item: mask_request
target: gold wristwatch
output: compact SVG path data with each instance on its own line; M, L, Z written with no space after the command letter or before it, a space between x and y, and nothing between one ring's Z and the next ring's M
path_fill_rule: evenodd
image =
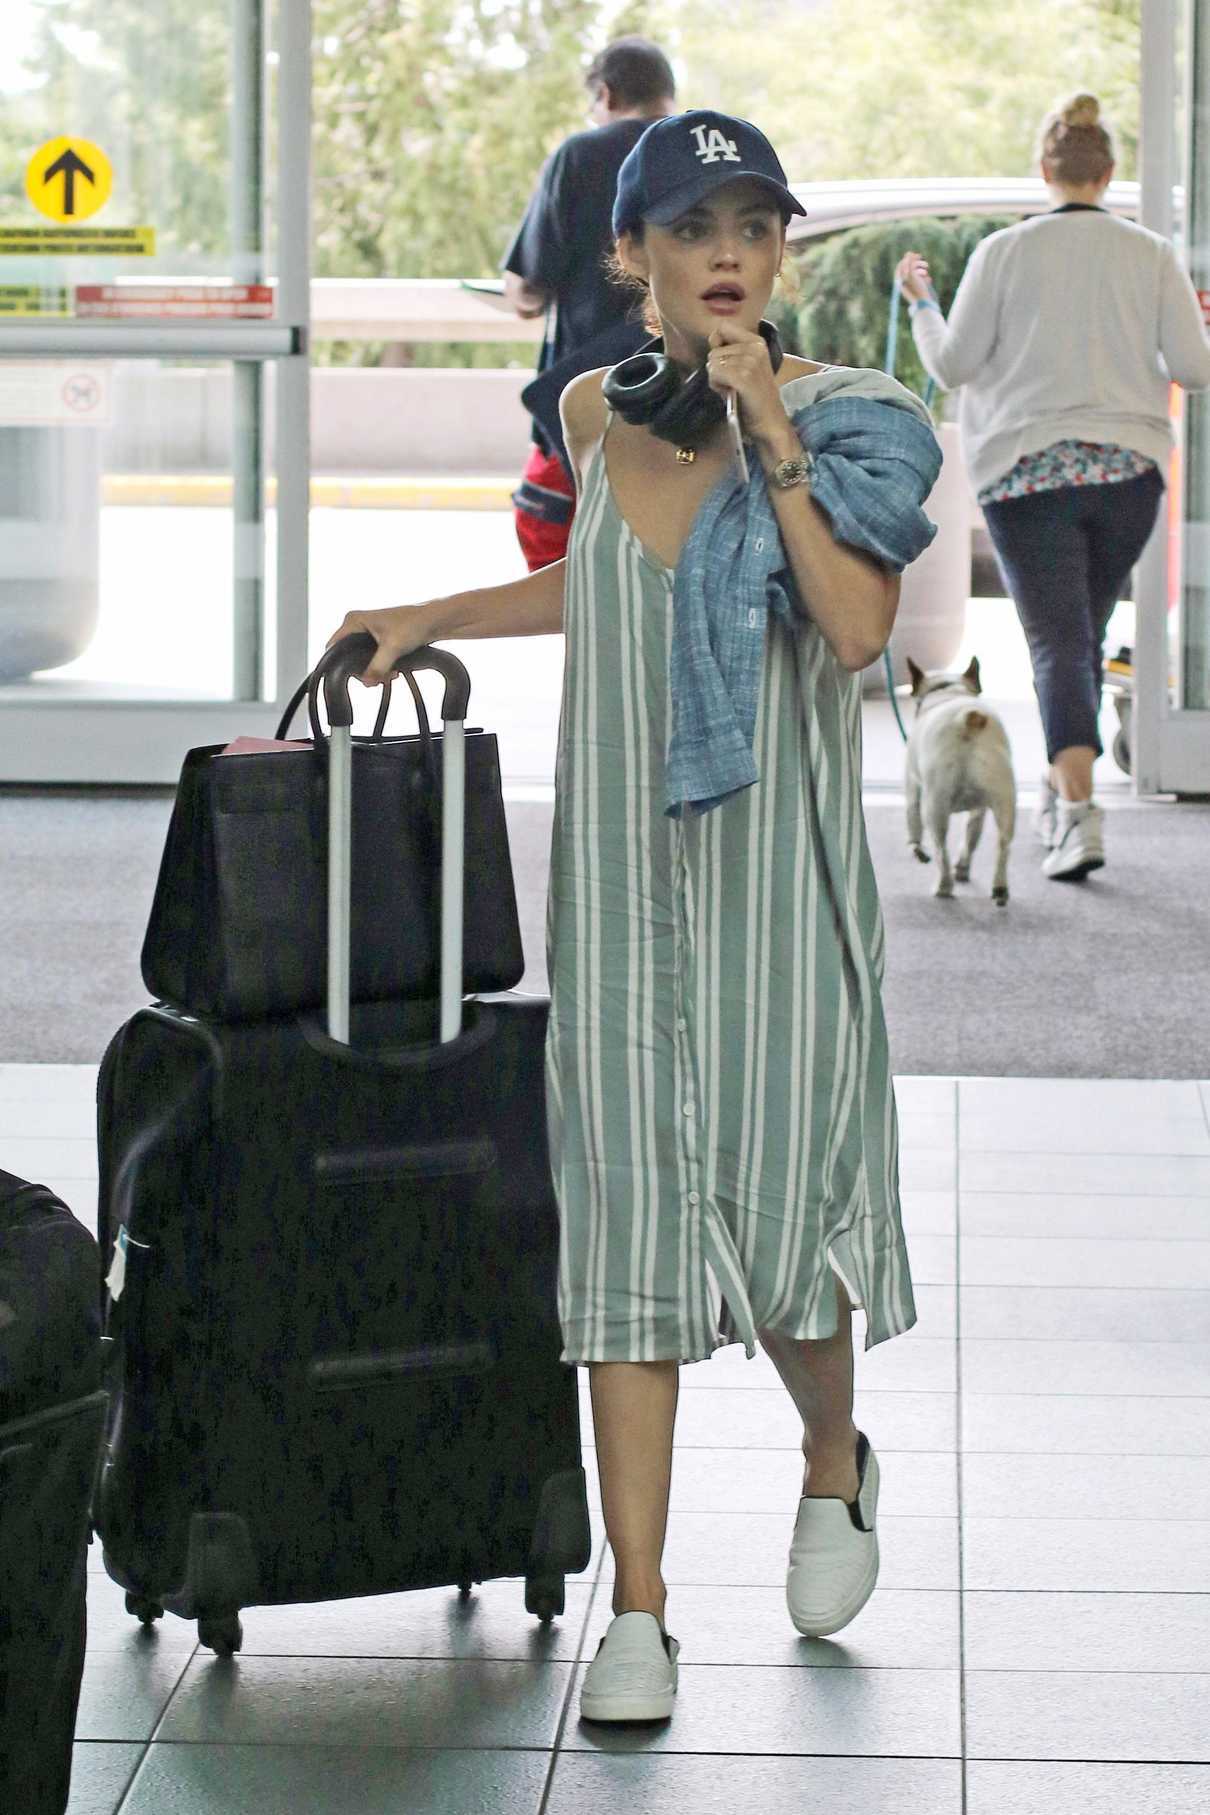
M802 457L792 457L781 460L770 471L768 475L769 484L779 489L786 489L806 483L811 475L812 461L809 453L804 451Z

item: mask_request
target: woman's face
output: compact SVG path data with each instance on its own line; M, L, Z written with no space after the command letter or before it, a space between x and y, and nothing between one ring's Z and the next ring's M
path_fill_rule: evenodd
M784 250L785 231L780 211L763 185L745 178L720 188L666 227L646 222L641 241L624 234L618 242L619 258L631 274L645 279L661 319L666 349L672 357L693 365L701 362L710 333L723 319L754 332L764 314Z

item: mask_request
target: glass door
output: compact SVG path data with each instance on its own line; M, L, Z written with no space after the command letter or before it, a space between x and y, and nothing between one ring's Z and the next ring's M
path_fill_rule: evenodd
M310 0L6 0L0 56L0 781L172 782L185 749L240 733L271 735L280 705L305 670L307 605Z
M1210 794L1210 392L1174 395L1179 440L1167 505L1138 571L1133 746L1135 787L1139 793ZM1201 297L1210 332L1210 8L1196 0L1143 0L1142 219L1145 226L1175 239Z

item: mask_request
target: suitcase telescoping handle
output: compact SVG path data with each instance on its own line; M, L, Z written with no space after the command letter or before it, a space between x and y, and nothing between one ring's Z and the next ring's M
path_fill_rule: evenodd
M352 762L352 708L349 680L365 671L375 654L375 639L368 633L357 633L341 640L324 654L314 673L322 682L329 724L328 941L327 1013L330 1037L349 1043L351 984ZM447 651L427 647L399 659L395 670L404 675L432 669L444 677L443 718L440 1001L440 1038L444 1044L459 1035L462 1018L464 851L465 843L465 724L471 684L465 666Z

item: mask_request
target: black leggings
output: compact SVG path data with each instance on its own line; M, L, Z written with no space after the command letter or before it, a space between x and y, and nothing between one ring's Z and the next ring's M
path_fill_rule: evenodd
M1049 760L1066 747L1085 746L1102 751L1098 725L1102 680L1102 646L1108 621L1152 530L1165 484L1156 468L1122 482L1073 485L984 505L984 514L1004 579L1012 596L1028 642Z

